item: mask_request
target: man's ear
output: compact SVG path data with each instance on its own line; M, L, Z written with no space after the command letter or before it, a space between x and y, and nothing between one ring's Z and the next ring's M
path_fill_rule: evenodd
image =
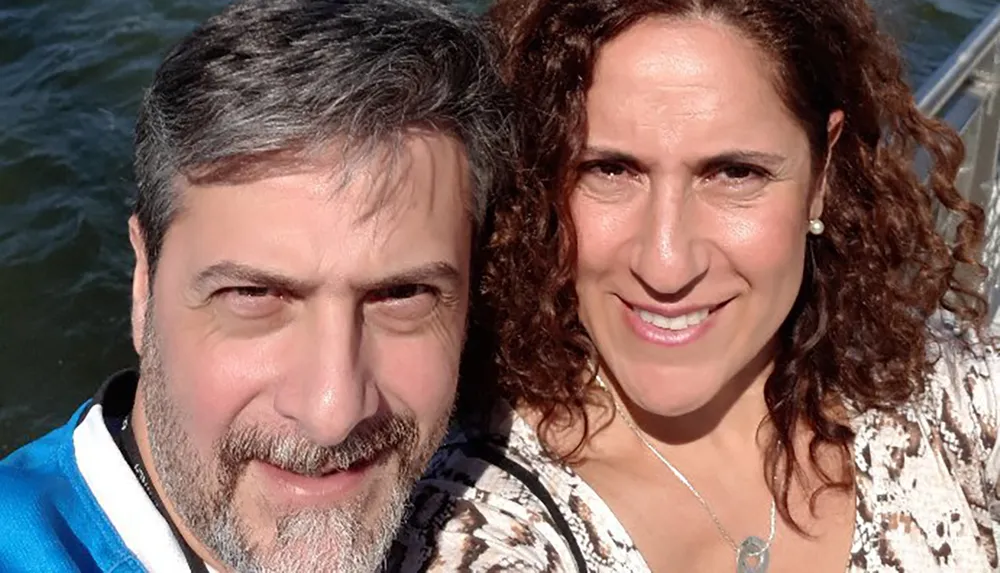
M836 144L842 133L845 115L842 110L834 110L830 115L828 119L827 130L827 136L828 144L825 155L825 161L820 179L820 183L812 198L809 210L809 219L821 219L823 213L825 200L828 189L828 174L830 165Z
M132 215L128 222L129 238L135 257L135 265L133 270L131 320L133 345L138 355L142 355L143 335L145 328L146 313L150 298L150 282L149 266L146 251L145 239L136 216Z

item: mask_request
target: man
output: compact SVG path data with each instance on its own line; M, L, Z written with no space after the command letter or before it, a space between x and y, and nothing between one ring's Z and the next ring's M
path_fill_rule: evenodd
M128 228L136 259L133 281L132 334L142 368L116 375L63 427L0 462L0 571L371 571L378 567L400 521L411 486L442 437L452 405L468 307L472 238L491 191L504 175L512 135L485 41L466 16L426 0L248 0L232 5L188 36L165 58L142 105L137 126L135 168L139 194Z

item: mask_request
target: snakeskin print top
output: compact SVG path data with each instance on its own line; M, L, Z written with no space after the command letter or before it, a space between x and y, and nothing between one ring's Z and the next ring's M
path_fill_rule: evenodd
M997 445L1000 387L1000 357L995 349L982 349L970 354L952 343L943 345L925 393L906 406L891 412L871 411L853 414L856 505L855 530L847 566L847 572L998 572L997 535L1000 531L1000 455ZM566 535L572 535L590 572L648 572L648 567L623 526L599 496L568 467L549 459L532 428L508 408L505 422L484 433L453 430L415 491L413 509L389 560L389 571L475 572L504 571L572 572L578 569ZM501 448L506 457L534 473L564 518L561 524L523 481L467 449L479 440Z

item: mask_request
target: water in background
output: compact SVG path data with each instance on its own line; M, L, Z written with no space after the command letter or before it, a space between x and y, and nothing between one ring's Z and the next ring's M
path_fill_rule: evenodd
M132 188L130 175L131 131L140 94L167 47L226 2L222 0L4 0L0 10L0 456L62 422L113 370L134 365L128 326L131 256L126 234L127 203ZM901 40L910 68L912 85L919 85L999 0L874 0L888 29Z

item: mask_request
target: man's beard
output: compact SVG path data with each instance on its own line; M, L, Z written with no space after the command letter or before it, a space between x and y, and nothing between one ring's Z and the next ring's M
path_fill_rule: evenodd
M299 436L270 433L262 427L233 427L213 446L211 462L200 456L178 421L185 415L173 403L149 312L141 360L141 385L152 460L167 497L185 525L217 559L237 572L252 573L309 571L314 572L369 573L378 569L405 514L408 498L413 486L445 432L448 419L438 420L428 441L422 445L414 418L390 414L362 421L342 443L331 447L319 446ZM369 495L361 495L333 507L311 508L274 516L274 523L259 524L256 532L238 507L235 492L249 462L257 460L297 474L316 476L360 462L375 462L368 471L383 471L385 479L375 479Z

